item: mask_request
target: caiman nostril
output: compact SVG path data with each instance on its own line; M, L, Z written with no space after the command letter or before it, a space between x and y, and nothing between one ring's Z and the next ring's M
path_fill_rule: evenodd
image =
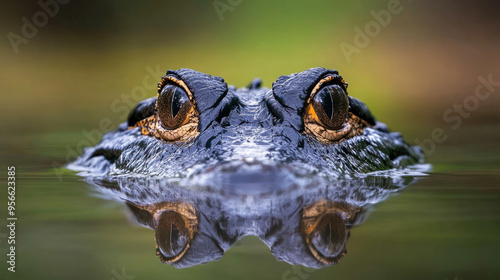
M260 88L262 84L262 80L260 78L256 78L252 80L247 86L247 88L251 90L254 89L258 89Z

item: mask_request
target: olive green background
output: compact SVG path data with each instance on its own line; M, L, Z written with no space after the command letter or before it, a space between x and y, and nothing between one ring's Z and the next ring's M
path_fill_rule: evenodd
M357 28L363 30L375 22L373 14L388 9L389 1L129 1L74 1L59 6L57 13L16 51L9 40L9 33L22 34L23 17L30 21L43 8L35 1L8 1L0 10L0 60L1 130L0 147L1 183L6 186L6 167L14 164L17 169L17 271L14 275L6 270L5 226L0 226L0 279L118 279L114 273L124 272L135 279L482 279L499 279L498 252L500 248L500 177L499 87L453 130L454 122L443 120L443 114L474 95L481 75L500 82L500 34L498 13L500 6L497 1L399 1L400 12L392 15L386 26L375 29L356 53L347 58L340 47L342 43L356 46ZM435 129L441 129L447 140L425 148L435 173L375 207L366 224L352 230L347 256L336 266L311 272L277 261L257 238L247 237L239 241L220 261L179 271L160 263L154 254L153 231L130 224L120 203L103 200L73 173L60 168L79 154L84 146L96 144L101 135L124 121L128 110L141 99L155 95L156 83L165 70L186 67L222 77L229 83L241 87L259 76L269 88L278 77L317 66L338 69L349 84L349 94L366 102L377 118L403 134L409 143L431 138ZM0 221L6 221L6 187L0 195ZM213 5L231 5L222 14Z

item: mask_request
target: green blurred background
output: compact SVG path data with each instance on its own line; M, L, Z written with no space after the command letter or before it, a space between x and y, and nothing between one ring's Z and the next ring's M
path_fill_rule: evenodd
M32 23L34 14L43 11L38 1L4 1L0 14L0 34L5 34L0 46L0 109L1 115L0 162L2 166L15 165L18 170L18 271L15 279L110 279L123 268L137 279L163 278L176 279L196 279L245 278L280 279L291 267L274 259L267 248L255 238L245 238L219 262L180 271L160 264L153 252L152 231L128 225L121 205L90 196L87 186L71 173L59 168L80 153L83 146L95 144L102 133L111 130L124 120L129 109L139 100L154 95L156 83L166 70L186 67L222 77L231 85L244 86L255 77L260 77L268 88L280 76L319 66L339 70L349 84L349 94L366 102L376 116L393 130L402 132L409 143L431 137L434 128L442 128L449 137L428 155L436 173L376 208L368 223L354 230L348 245L349 253L338 266L307 274L307 278L365 279L369 278L392 279L499 279L498 263L500 215L499 204L500 96L497 90L464 120L456 131L443 118L443 113L474 93L480 76L492 75L494 81L500 81L500 5L498 1L400 1L398 13L349 59L342 52L341 43L355 45L356 26L363 30L374 20L372 13L386 10L391 1L228 1L74 1L59 5L57 13L15 50L8 34L22 35L23 17ZM12 279L5 266L5 239L1 239L1 279ZM0 205L7 205L2 192ZM0 174L4 184L6 174Z

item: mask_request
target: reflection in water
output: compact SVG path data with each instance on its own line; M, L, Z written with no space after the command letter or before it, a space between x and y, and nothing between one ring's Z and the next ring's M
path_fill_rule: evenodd
M392 193L412 183L416 179L410 176L394 177L369 176L361 179L309 182L305 185L297 184L287 192L271 190L267 187L257 192L258 186L248 187L248 193L241 189L219 188L212 186L192 186L188 187L177 182L155 179L131 179L123 178L105 179L87 178L88 182L96 187L105 197L125 202L138 223L154 230L157 255L162 262L180 268L192 266L219 259L237 240L246 235L253 235L259 238L270 248L272 253L277 259L291 264L317 268L337 263L346 253L346 245L352 227L361 223L371 205L383 200Z
M163 202L155 204L143 206L138 205L127 202L127 205L135 215L139 223L155 229L156 253L163 263L175 263L184 255L190 246L191 241L195 235L198 229L198 220L195 209L192 205L180 202L178 203Z
M304 241L312 255L319 261L328 264L337 263L346 252L346 245L352 223L361 209L345 203L341 203L330 202L321 200L311 205L305 206L302 212L300 228L300 232L303 237Z

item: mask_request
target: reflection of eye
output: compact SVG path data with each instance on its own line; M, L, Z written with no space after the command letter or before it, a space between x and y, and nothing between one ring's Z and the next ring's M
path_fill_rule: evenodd
M329 129L336 130L342 129L347 119L349 107L349 103L347 95L343 88L337 84L331 84L323 87L317 92L311 102L309 112L318 122L320 124Z
M181 215L175 212L168 211L161 214L159 219L157 227L156 226L155 236L158 247L162 255L168 259L173 259L180 256L185 250L189 240L190 236L189 230L184 220Z
M157 103L157 107L158 113L162 126L166 129L172 130L180 127L185 124L189 121L189 111L193 108L193 104L191 103L185 90L179 86L172 84L166 84L163 88L158 97Z
M342 218L339 214L335 213L331 213L323 216L312 233L311 234L311 242L316 250L325 258L333 258L338 256L343 252L347 238L346 226Z

